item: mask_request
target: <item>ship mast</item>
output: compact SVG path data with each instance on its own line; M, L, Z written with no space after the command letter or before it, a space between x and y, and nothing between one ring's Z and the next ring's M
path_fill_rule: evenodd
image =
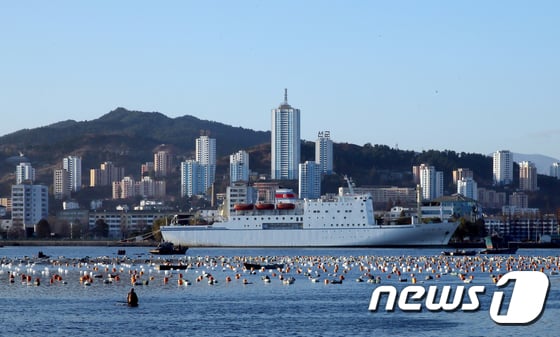
M418 222L421 223L422 215L421 207L422 193L422 187L418 184L416 189L417 195L417 214Z
M344 179L347 183L350 195L354 195L354 184L351 179L352 178L348 178L347 174L346 176L345 174Z

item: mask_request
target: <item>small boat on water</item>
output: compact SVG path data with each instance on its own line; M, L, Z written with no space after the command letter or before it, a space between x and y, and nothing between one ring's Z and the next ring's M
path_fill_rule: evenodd
M150 250L150 254L161 255L186 254L184 253L188 250L188 246L180 246L182 245L176 246L170 242L162 242L154 249Z
M267 270L274 269L278 269L278 268L282 269L284 266L284 264L275 263L269 264L246 263L243 263L244 267L248 270L259 270L263 269L263 268Z
M454 251L442 251L441 255L446 256L473 256L477 254L478 253L474 250L461 250L457 249Z
M486 249L480 252L480 254L514 254L517 252L518 246L508 240L497 235L492 235L485 238Z

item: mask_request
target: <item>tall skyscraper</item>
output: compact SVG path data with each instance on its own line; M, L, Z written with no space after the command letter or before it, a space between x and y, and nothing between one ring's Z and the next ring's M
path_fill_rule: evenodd
M299 192L299 198L304 199L315 199L320 198L321 194L321 167L318 163L311 161L307 161L304 163L299 165L299 178L298 182Z
M333 170L333 142L330 138L330 131L322 131L318 133L318 137L315 143L315 160L320 166L321 173L326 174L332 174Z
M513 183L513 156L511 152L507 150L503 150L497 151L493 154L493 179L494 185L507 185Z
M48 215L48 187L43 185L20 184L18 185L12 185L12 226L19 227L27 230L28 234L41 219L47 219Z
M287 95L287 89L285 89L284 102L276 109L272 110L271 147L271 178L280 180L285 179L292 180L298 178L298 166L300 162L301 143L300 134L300 110L294 108L288 104Z
M520 190L525 191L537 191L537 169L533 162L528 161L524 161L519 164L520 168L519 173L519 180Z
M21 184L24 182L28 182L33 183L35 179L35 170L31 165L29 162L22 162L16 166L16 184Z
M236 153L231 155L230 156L230 185L238 181L242 181L249 182L249 154L245 151L241 150Z
M81 190L82 176L82 162L81 157L75 156L69 156L63 159L63 169L67 171L70 184L69 183L71 191L75 192Z
M216 139L210 137L206 135L203 135L196 139L196 156L195 160L200 164L203 171L203 193L213 184L215 180L216 162Z
M443 172L439 171L436 171L434 166L430 166L423 164L420 167L420 185L422 189L422 195L423 199L430 200L438 198L443 195Z

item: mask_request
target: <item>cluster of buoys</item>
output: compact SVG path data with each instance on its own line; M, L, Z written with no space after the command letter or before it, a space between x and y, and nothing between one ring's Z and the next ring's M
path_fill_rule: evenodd
M41 274L47 285L68 284L62 279L76 280L68 274L79 272L81 285L93 285L95 278L103 279L104 285L120 281L120 276L129 275L131 285L161 284L160 279L166 286L170 280L179 286L191 285L190 281L186 279L184 273L196 275L196 284L204 281L209 285L216 285L218 280L225 280L225 284L252 284L255 276L265 283L279 282L283 284L293 284L296 278L304 277L314 283L340 284L348 277L360 282L377 284L383 282L421 283L444 279L456 282L490 282L497 283L501 276L510 271L517 270L531 270L556 275L560 274L560 257L527 256L438 256L262 256L257 257L237 256L232 257L220 256L214 257L206 256L202 257L188 256L171 261L132 259L118 261L106 258L92 259L75 262L51 260L52 265L36 264L31 261L7 261L0 266L0 275L7 271L10 284L20 278L23 285L41 285L41 278L36 276ZM243 264L248 261L255 261L261 263L281 262L284 267L275 269L255 268L246 269ZM187 271L173 270L159 270L159 266L165 263L180 266L188 266ZM54 272L49 271L54 268Z

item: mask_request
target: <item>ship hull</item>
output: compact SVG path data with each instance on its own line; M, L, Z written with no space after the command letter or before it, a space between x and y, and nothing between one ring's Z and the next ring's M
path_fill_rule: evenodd
M361 247L382 247L429 246L438 246L447 245L458 224L449 222L411 225L369 226L365 228L307 229L285 229L279 230L251 229L230 229L216 224L208 226L166 226L160 228L163 239L177 245L183 245L191 247Z

